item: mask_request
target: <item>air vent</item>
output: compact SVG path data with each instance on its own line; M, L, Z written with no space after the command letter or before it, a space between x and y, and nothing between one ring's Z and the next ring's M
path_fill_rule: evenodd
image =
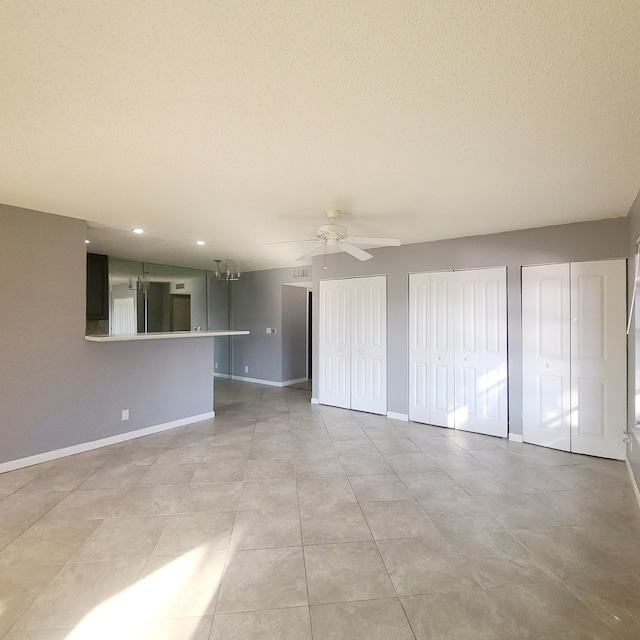
M302 268L301 269L297 269L293 270L293 278L308 278L308 269Z
M176 290L181 290L185 288L185 284L183 283L177 283L175 287Z

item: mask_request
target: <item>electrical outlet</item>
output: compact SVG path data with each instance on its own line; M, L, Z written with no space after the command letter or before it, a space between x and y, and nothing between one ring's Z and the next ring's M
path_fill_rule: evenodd
M219 365L217 361L215 364L215 369L218 369L219 367Z
M249 372L249 368L248 366L244 366L244 372L247 373Z
M122 412L122 421L126 421L129 420L129 409L123 409Z
M266 334L270 334L272 333L272 329L269 327L267 327L266 330Z

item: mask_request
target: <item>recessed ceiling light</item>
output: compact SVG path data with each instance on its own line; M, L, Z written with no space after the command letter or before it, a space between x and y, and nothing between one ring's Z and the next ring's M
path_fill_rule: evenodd
M90 244L90 240L86 239L85 240L85 244Z
M197 240L199 241L196 241L196 244L200 246L206 245L205 244L205 242L201 240Z
M144 231L142 228L134 228L133 231L133 233L137 234L141 234L145 232Z

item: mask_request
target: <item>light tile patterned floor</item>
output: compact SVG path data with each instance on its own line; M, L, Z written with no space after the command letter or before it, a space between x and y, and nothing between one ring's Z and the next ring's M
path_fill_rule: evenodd
M467 433L390 420L382 417L309 404L309 390L274 388L219 379L216 383L216 419L57 461L0 475L0 636L10 640L149 640L312 640L541 639L640 639L640 513L623 463L579 456Z

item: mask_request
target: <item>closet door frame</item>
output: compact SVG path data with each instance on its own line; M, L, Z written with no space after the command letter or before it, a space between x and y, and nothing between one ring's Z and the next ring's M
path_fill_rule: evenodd
M627 381L626 372L626 259L606 260L524 266L522 271L523 393L523 440L529 443L572 452L622 460L627 455L623 437L626 426ZM537 283L547 282L546 306L549 316L543 321L545 293ZM552 280L562 277L561 287L556 281L556 294L552 296ZM546 382L556 376L556 382Z
M319 281L319 374L320 378L318 400L321 404L385 415L387 411L387 294L386 275Z
M409 364L409 418L413 421L502 437L508 436L506 292L506 266L409 274ZM419 366L428 361L429 363L427 380L428 392L419 387L425 384L425 376L419 375ZM428 325L428 341L419 336L419 323L425 319ZM428 282L429 300L418 300L419 283L426 287ZM417 400L425 395L428 399L427 407L420 406ZM463 318L464 304L468 305L471 318Z

